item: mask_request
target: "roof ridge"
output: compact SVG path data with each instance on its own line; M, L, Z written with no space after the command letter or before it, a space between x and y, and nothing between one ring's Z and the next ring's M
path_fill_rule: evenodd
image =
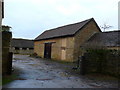
M68 24L61 26L51 29L44 31L43 34L45 32L54 30L60 28L68 26L77 24L81 23L92 20L93 19L95 18L89 18L91 19L87 19L80 22Z
M45 39L46 38L47 39L56 37L60 37L61 35L61 37L65 36L69 36L67 35L71 36L75 35L77 32L87 25L90 21L94 21L94 18L89 18L91 19L87 19L80 22L75 23L62 26L52 29L44 31L44 32L34 39L35 40ZM63 33L60 33L61 32Z

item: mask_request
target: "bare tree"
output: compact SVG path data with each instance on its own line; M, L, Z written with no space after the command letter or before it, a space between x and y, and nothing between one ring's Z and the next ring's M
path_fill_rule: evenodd
M99 26L104 30L105 33L105 30L113 27L114 26L107 25L105 22L103 26Z

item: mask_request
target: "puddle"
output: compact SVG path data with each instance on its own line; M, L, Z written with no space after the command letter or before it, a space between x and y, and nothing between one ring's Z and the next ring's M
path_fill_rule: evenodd
M102 88L103 86L102 85L94 84L90 83L92 84L88 84L91 86L97 88Z
M45 81L48 80L46 81L51 80L53 79L35 79L38 80Z
M74 66L72 65L64 64L56 63L49 61L44 60L42 59L30 58L29 56L23 55L14 55L15 58L13 59L16 59L13 64L14 68L18 68L18 70L13 71L15 72L19 72L19 78L15 78L17 79L11 83L9 83L7 88L27 88L25 87L32 88L51 88L58 88L56 87L63 88L71 88L69 87L78 88L89 88L93 87L93 88L110 87L116 87L116 83L105 83L101 81L101 82L89 79L90 78L86 78L86 76L81 76L75 72L70 70Z

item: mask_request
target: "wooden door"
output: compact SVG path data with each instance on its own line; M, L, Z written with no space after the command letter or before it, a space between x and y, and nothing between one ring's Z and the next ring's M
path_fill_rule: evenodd
M44 58L51 59L51 49L52 43L45 43L44 52Z

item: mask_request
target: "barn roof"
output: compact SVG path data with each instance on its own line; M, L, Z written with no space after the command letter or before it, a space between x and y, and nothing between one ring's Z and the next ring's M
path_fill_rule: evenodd
M12 47L25 48L33 48L34 47L34 43L33 40L24 39L20 39L14 38L11 40L11 45Z
M120 46L120 37L119 39L120 34L120 30L116 31L112 31L106 32L97 33L90 38L86 43L86 44L91 45L104 46L112 47L116 46Z
M74 35L86 25L92 20L94 21L99 30L100 30L100 29L97 24L93 18L89 19L88 19L84 21L78 23L72 24L67 25L60 27L54 29L48 30L44 32L36 38L35 37L35 41L39 40L43 40L48 39L60 37L73 36Z

